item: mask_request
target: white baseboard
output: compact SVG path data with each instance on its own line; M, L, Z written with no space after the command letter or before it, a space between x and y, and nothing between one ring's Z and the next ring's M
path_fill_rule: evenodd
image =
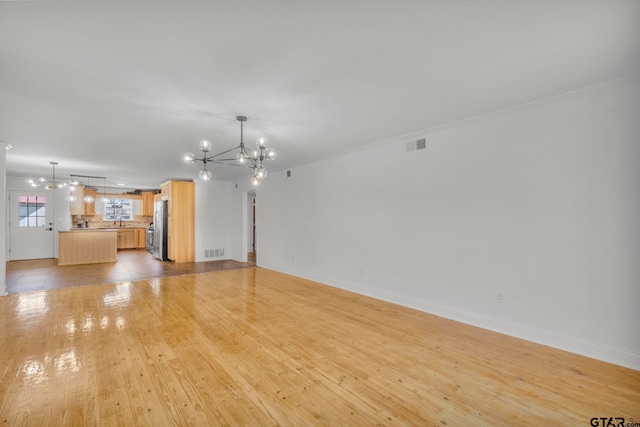
M460 310L397 294L326 277L306 273L300 271L260 263L260 267L299 277L392 303L474 326L566 351L632 369L640 371L640 354L629 351L625 349L601 344L547 330L510 322L475 313Z

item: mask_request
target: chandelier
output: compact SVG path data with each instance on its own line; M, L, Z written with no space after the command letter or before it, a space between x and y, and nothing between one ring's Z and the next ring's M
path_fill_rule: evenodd
M41 177L36 180L31 179L27 180L32 187L43 187L46 189L52 189L63 188L68 187L73 185L77 185L77 183L73 182L60 181L56 180L55 168L58 163L56 162L49 162L52 166L52 179Z
M267 175L267 170L263 163L266 160L274 160L277 155L276 150L267 146L267 139L263 137L259 137L256 141L256 149L248 150L245 145L243 139L243 122L247 121L247 117L243 116L237 116L236 118L240 123L240 145L213 155L206 154L212 149L212 143L207 140L200 141L199 147L203 154L203 158L198 158L195 154L188 152L184 154L183 159L186 164L192 165L198 162L203 162L203 168L199 173L200 180L205 181L210 181L212 177L211 171L207 169L207 163L216 163L250 168L254 171L251 179L252 185L258 185ZM235 150L235 156L232 155Z

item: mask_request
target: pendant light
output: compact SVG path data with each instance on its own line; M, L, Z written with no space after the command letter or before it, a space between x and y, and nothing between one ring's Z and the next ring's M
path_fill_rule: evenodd
M95 199L94 198L94 197L89 194L88 194L84 196L83 201L86 203L93 203ZM90 177L88 177L88 185L86 186L90 186Z
M101 199L101 200L105 205L108 203L109 199L107 196L106 189L106 179L107 178L103 177L103 196Z

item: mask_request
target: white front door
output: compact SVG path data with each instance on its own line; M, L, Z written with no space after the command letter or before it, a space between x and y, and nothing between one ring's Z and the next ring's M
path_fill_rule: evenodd
M10 226L10 260L16 260L46 258L54 258L53 206L54 200L52 191L37 191L27 190L25 191L10 191L10 212L9 216Z

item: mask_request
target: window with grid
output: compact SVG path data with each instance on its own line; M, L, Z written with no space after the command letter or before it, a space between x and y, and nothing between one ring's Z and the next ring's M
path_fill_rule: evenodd
M19 227L44 227L46 222L46 196L18 196L19 204L18 202L19 214Z
M131 199L107 199L105 205L105 209L103 217L103 221L114 221L118 220L129 221L133 220L133 208Z

